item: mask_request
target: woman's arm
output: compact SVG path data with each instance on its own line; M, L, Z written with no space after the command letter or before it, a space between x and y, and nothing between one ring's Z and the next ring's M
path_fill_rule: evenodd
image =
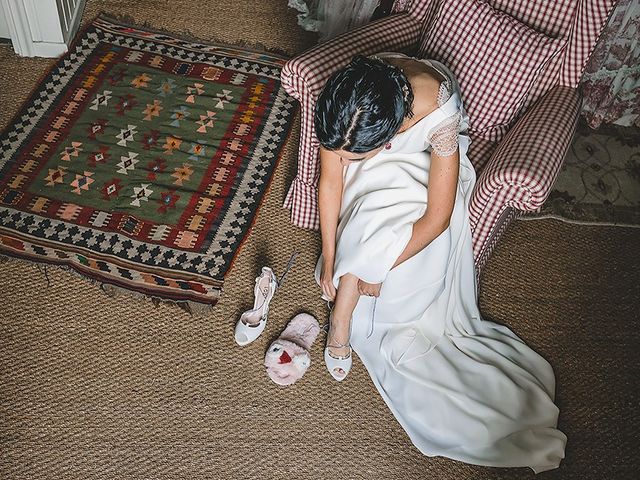
M335 258L336 234L342 198L343 182L343 168L340 162L340 156L320 146L320 174L318 194L320 223L322 240L322 253L324 261L321 281L324 295L331 299L335 297L335 289L332 283L333 269Z
M404 250L393 265L394 267L402 263L418 253L448 228L455 201L459 169L459 152L457 148L454 154L447 156L440 156L432 151L431 158L431 164L428 182L428 198L427 209L424 215L414 224L411 238Z

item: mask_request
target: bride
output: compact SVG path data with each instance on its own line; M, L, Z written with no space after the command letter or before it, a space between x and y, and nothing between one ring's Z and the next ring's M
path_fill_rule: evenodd
M477 304L468 205L475 181L475 172L466 154L470 140L466 133L468 125L457 82L449 70L438 61L418 60L395 52L371 57L358 56L329 79L316 103L315 128L321 146L319 195L322 253L316 268L316 279L322 288L324 298L333 302L325 355L326 366L335 380L344 381L352 365L352 349L358 354L387 405L420 451L429 456L441 455L474 464L507 467L528 466L536 472L557 468L564 455L566 436L557 429L558 410L554 403L555 378L551 366L508 328L482 319Z

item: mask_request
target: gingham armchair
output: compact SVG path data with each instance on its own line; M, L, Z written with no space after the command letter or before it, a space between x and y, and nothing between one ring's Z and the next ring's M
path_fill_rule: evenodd
M471 133L470 159L477 171L478 178L470 206L470 222L472 230L476 268L478 275L496 243L510 221L523 213L539 210L548 196L572 139L580 110L581 100L577 87L584 67L614 4L614 0L487 0L491 6L535 30L551 37L567 39L563 47L547 64L527 93L527 98L506 130L501 133ZM357 54L368 55L384 51L396 51L423 58L437 58L427 51L429 32L438 13L439 0L413 0L404 11L371 23L310 49L287 63L282 72L283 84L289 93L301 103L302 122L297 174L286 196L284 206L291 210L291 221L302 228L319 229L317 188L319 173L318 151L319 145L313 129L313 110L317 96L330 75ZM456 59L457 62L475 61L473 57ZM457 76L456 65L448 62L449 67ZM465 18L467 28L475 19ZM460 81L463 99L465 95L465 85ZM522 57L521 62L532 61ZM470 112L472 128L474 119Z

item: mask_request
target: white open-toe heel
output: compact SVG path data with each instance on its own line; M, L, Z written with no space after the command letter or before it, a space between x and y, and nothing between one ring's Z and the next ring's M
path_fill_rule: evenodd
M253 309L245 311L241 316L235 327L235 340L238 345L243 346L247 345L257 339L264 330L266 325L270 303L278 287L278 282L272 270L268 267L263 267L261 274L255 279L254 298L254 305Z
M350 371L352 364L352 349L350 344L343 345L337 342L329 342L331 327L331 316L329 322L329 333L327 333L327 343L324 350L324 359L326 367L333 378L338 381L344 380ZM349 353L344 356L337 356L330 353L329 348L349 348ZM337 369L341 369L343 373L338 373Z

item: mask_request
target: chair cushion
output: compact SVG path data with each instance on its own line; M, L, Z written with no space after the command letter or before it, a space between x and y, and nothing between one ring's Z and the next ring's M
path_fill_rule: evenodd
M556 37L566 35L570 30L573 22L575 22L575 13L577 8L581 2L574 0L487 0L496 9L507 14L532 28L549 36Z
M470 132L476 136L498 142L517 117L532 86L550 60L562 51L567 42L566 38L552 38L536 31L503 12L498 11L485 2L477 0L442 0L438 8L434 25L427 33L421 48L422 56L436 59L447 65L458 79L466 109L470 118Z

